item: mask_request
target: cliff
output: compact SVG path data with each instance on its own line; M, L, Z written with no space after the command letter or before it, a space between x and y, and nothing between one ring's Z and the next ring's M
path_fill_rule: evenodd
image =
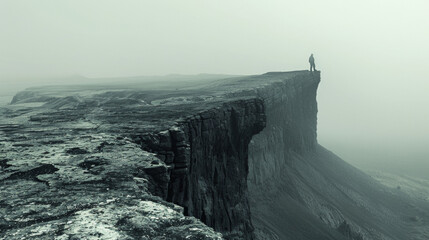
M266 127L259 133L253 136L249 146L249 168L248 183L251 215L256 231L256 239L355 239L426 239L429 235L425 229L429 229L428 216L428 203L412 199L394 190L388 189L366 174L350 165L321 146L317 142L317 109L316 94L320 78L319 74L313 74L275 84L257 89L256 94L265 102ZM415 221L409 219L420 219Z
M405 198L394 195L363 173L345 163L317 144L317 110L316 93L320 78L320 72L299 71L268 73L256 76L234 77L211 77L205 81L127 84L35 88L18 93L9 105L1 109L0 126L0 186L1 196L0 237L11 239L221 239L402 239L411 231L402 219L409 215L422 217L421 207L409 210ZM425 226L422 220L418 225Z

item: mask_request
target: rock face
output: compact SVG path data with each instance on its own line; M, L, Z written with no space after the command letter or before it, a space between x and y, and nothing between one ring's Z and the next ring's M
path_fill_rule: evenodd
M204 112L187 120L181 127L183 134L185 138L179 137L182 133L180 130L172 135L176 136L173 143L175 156L174 161L175 166L171 176L167 200L185 207L185 213L196 217L208 225L223 232L228 237L250 238L252 230L248 200L246 182L248 171L248 145L252 136L263 129L265 120L263 104L261 100L253 99L252 100L238 101L224 105L220 108ZM183 165L188 167L186 174L181 174Z
M280 82L257 90L257 95L266 100L265 101L267 121L265 129L259 134L253 137L250 146L250 158L249 165L250 167L249 182L252 186L263 184L272 184L276 185L285 170L280 167L285 166L285 162L288 158L288 152L302 153L314 150L317 145L317 109L316 94L320 78L319 72L312 75L296 77L290 81Z
M183 84L176 82L105 86L48 87L28 90L16 95L11 104L0 109L0 238L9 239L388 239L426 238L402 220L410 215L419 220L417 224L424 230L428 220L421 204L410 210L406 203L409 199L395 195L358 170L346 164L340 159L318 145L316 137L317 112L316 93L320 78L319 72L300 71L284 73L268 73L256 76L217 78Z
M187 117L168 130L154 135L132 136L143 148L156 153L159 158L171 168L170 179L162 195L166 200L184 207L184 213L195 217L217 230L223 232L226 238L252 239L253 228L250 219L247 190L248 160L248 145L252 136L262 130L265 123L265 119L263 102L259 99L246 99L233 101L215 108Z

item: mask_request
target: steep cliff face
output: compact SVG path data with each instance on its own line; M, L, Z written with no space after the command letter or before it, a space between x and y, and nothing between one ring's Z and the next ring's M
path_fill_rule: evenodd
M180 156L185 152L186 162L189 166L189 174L185 176L176 175L173 169L169 190L168 200L185 207L185 213L196 217L215 229L225 233L225 237L237 237L249 239L253 230L251 225L246 182L248 171L248 145L252 136L263 129L265 121L263 102L255 98L231 103L224 105L220 108L205 112L192 118L183 125L185 136L189 143L189 155L186 156L188 148L183 149L181 142L176 137L176 156Z
M248 201L247 183L248 167L248 145L252 136L262 130L265 125L264 105L260 99L251 98L249 99L232 101L215 108L187 117L168 130L155 134L137 137L137 142L141 144L143 148L156 153L168 165L171 170L169 177L170 181L163 183L165 191L162 195L166 200L184 207L184 213L197 218L206 224L223 233L226 238L253 239L253 227L251 223L250 211Z
M279 82L257 90L257 95L265 100L267 121L265 129L261 133L254 136L249 146L249 186L254 187L262 185L265 187L269 184L278 185L279 177L283 175L285 164L291 152L301 153L314 150L317 143L317 109L316 94L320 78L320 72L296 77L288 81Z
M194 216L223 234L226 238L251 239L255 238L251 218L251 210L248 204L248 184L251 192L258 192L260 187L265 188L270 184L273 189L277 188L283 172L288 154L292 151L302 153L314 150L317 145L316 133L317 117L316 91L320 78L320 73L305 73L295 72L290 74L278 73L268 73L261 76L222 80L213 83L203 89L215 89L222 92L223 98L250 98L251 100L229 102L220 107L186 118L169 131L169 136L163 136L164 132L154 141L152 137L142 141L143 148L158 152L162 159L170 159L172 171L170 177L167 200L183 206L186 214ZM166 143L165 138L172 139L168 147L153 146L153 142ZM240 82L246 83L239 87ZM225 93L222 89L228 89ZM262 133L256 134L263 129Z

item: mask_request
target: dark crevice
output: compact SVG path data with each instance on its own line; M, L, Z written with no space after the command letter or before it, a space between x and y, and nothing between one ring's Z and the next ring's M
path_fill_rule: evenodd
M51 164L43 164L43 165L27 171L19 172L14 173L4 180L28 179L29 180L41 181L35 178L39 175L46 174L50 174L54 173L59 170L59 169L55 167Z
M78 147L76 147L66 150L67 155L68 154L75 155L83 154L87 154L90 152L86 150Z
M2 159L4 160L0 160L0 166L2 169L6 169L11 166L13 165L8 164L9 159Z

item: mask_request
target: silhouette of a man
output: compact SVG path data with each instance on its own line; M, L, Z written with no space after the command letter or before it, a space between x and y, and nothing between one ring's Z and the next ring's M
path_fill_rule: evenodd
M310 67L310 72L314 70L315 71L317 71L315 67L315 61L312 53L309 59Z

